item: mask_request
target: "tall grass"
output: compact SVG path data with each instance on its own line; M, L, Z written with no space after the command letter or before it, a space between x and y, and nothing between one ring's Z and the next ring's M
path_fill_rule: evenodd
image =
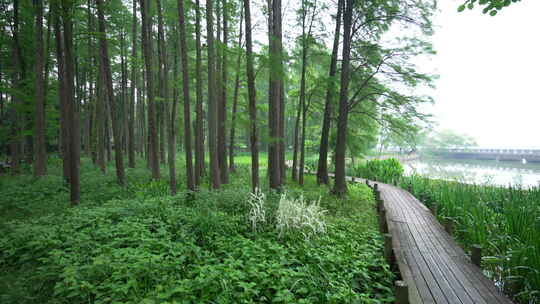
M482 246L485 257L482 262L489 275L508 293L514 296L521 303L539 303L540 299L540 188L521 189L517 188L466 184L455 182L429 179L424 177L414 175L402 179L400 184L404 187L411 185L413 194L430 207L436 204L439 218L450 218L456 223L458 240L467 248L475 244Z

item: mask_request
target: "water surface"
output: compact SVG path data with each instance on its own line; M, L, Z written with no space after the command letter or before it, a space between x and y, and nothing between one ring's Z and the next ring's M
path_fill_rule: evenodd
M411 161L407 161L403 163L406 175L410 175L415 172L421 175L432 178L451 180L455 180L466 183L507 185L520 185L524 187L540 186L540 163L530 163L524 164L520 162L487 160L462 160L431 158L422 158Z

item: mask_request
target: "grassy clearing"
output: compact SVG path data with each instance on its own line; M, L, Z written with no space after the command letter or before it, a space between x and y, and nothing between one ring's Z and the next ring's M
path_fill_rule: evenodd
M371 191L363 185L352 186L348 199L338 199L328 195L328 189L317 186L313 177L307 177L305 188L300 188L289 181L285 196L289 201L303 197L306 203L320 199L319 210L326 210L315 220L324 222L325 229L307 234L301 221L293 221L299 228L288 229L280 235L278 228L281 195L265 190L264 219L253 229L250 215L248 167L240 165L230 184L219 191L203 190L195 194L181 193L176 196L168 196L167 179L152 183L145 168L128 170L128 187L117 187L112 167L105 176L83 159L82 204L75 208L68 208L68 189L63 185L58 164L51 169L52 175L37 181L30 176L0 177L0 206L3 216L0 232L0 303L391 303L393 275L382 257L382 240L378 232Z

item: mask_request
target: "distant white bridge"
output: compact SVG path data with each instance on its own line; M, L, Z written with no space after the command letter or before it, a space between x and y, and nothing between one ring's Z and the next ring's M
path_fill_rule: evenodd
M453 149L440 149L433 151L439 156L447 158L462 159L488 160L507 161L517 161L536 162L540 162L540 149L493 149L471 148L457 148Z

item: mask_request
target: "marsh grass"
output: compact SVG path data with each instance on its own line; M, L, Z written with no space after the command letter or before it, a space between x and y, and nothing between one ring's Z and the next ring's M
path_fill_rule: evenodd
M506 292L513 295L519 301L523 303L538 303L540 296L540 188L523 189L512 187L504 187L484 185L474 185L448 181L434 180L418 176L411 176L402 180L402 186L412 185L413 194L419 198L429 207L436 205L439 217L451 218L457 225L457 239L467 248L476 244L481 246L485 255L482 262L484 269Z

